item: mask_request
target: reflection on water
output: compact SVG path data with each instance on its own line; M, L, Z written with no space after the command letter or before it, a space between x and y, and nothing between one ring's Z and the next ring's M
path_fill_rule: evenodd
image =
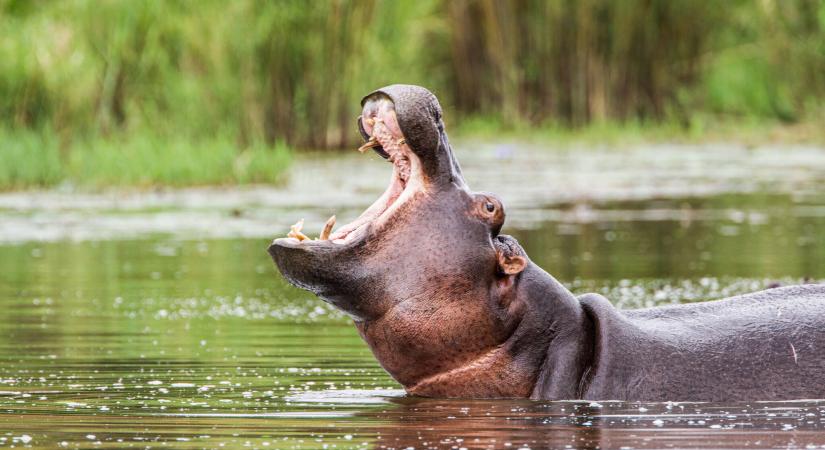
M269 239L184 239L174 233L133 239L67 241L47 238L44 243L17 239L0 249L0 447L97 447L406 448L653 448L690 446L716 448L825 448L825 402L812 401L731 404L446 400L410 398L383 372L346 318L307 293L287 286L276 274L264 250ZM528 218L513 221L506 231L517 236L533 259L578 293L600 291L622 309L713 299L761 289L775 282L787 284L825 277L825 200L815 188L802 194L774 190L636 200L559 201L550 205L523 205L510 214ZM39 227L35 213L28 226Z

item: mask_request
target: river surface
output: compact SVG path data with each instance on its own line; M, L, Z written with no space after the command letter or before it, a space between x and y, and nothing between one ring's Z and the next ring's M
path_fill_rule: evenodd
M306 218L306 233L316 235L329 214L350 221L385 188L391 168L375 156L339 154L300 157L282 187L202 188L173 191L83 193L67 187L49 192L0 193L0 447L91 448L419 448L825 448L825 401L715 403L559 402L412 399L379 367L347 318L309 294L286 285L264 251L272 237L282 236L297 219ZM715 299L762 289L774 283L789 284L825 278L825 149L808 147L746 148L724 145L575 149L542 148L525 144L479 144L466 142L456 146L466 178L474 189L497 192L504 200L509 217L503 231L518 238L532 259L577 293L601 292L621 309Z

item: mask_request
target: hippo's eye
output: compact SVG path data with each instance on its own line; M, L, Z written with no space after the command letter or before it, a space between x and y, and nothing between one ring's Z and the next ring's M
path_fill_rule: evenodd
M485 205L486 210L491 213L495 211L495 206L493 203L489 202L488 201Z

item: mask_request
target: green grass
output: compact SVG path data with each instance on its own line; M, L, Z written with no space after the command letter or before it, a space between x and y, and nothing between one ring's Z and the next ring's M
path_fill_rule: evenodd
M52 133L47 132L41 133L28 129L12 131L0 127L0 189L14 189L39 186L51 186L61 181L65 174L57 139Z
M260 144L240 148L231 138L199 139L167 138L145 134L130 137L92 138L77 140L62 147L54 133L46 131L0 129L0 189L44 188L66 183L85 188L97 188L113 186L143 187L262 183L274 183L280 180L291 161L291 151L283 144L268 146Z

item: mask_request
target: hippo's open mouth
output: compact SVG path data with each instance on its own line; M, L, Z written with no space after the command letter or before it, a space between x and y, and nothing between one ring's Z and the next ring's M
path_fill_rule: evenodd
M330 218L318 239L312 240L301 232L302 221L293 226L286 241L310 245L325 242L336 244L347 244L366 237L370 229L377 230L407 201L417 192L423 189L423 173L420 160L410 148L405 139L398 123L392 101L384 97L366 102L361 120L363 130L371 138L358 149L363 152L371 148L392 164L393 168L389 185L382 195L355 220L341 226L332 233L335 222L335 216Z

